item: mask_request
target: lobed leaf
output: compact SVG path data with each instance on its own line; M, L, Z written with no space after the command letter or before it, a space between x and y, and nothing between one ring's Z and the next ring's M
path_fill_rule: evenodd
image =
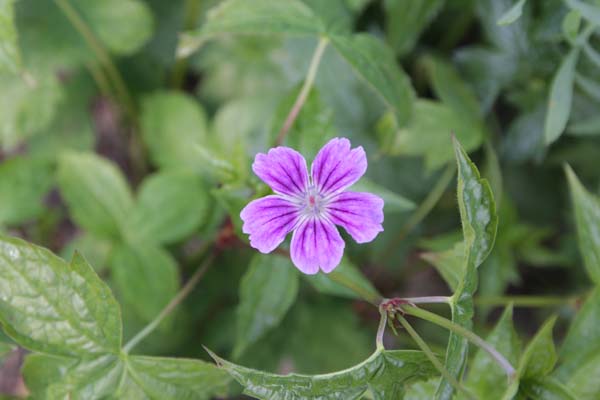
M308 375L292 374L284 376L264 372L247 368L234 364L219 357L209 351L211 356L219 366L225 370L244 387L244 393L265 400L283 400L324 399L347 400L360 399L369 388L372 392L374 399L379 400L395 398L401 398L404 392L404 388L407 383L428 378L437 373L424 354L418 351L386 351L378 350L365 361L348 369L334 373L319 375Z
M479 172L457 140L454 138L454 146L458 167L457 194L464 239L464 268L462 277L459 281L451 302L453 322L468 329L472 328L473 304L473 295L477 287L477 268L489 254L494 244L498 222L493 194L487 181L481 178ZM467 340L451 332L447 346L445 366L449 373L456 377L460 376L463 370L467 356L468 346ZM436 399L451 399L454 390L447 380L442 379L436 393Z
M109 288L98 277L82 256L76 253L70 264L45 249L28 243L22 240L0 235L0 319L7 334L22 346L30 350L59 355L90 358L109 353L115 354L119 352L121 343L121 329L120 309Z

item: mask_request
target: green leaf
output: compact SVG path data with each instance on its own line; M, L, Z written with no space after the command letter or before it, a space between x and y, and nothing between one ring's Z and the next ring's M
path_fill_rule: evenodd
M93 361L81 361L38 354L27 355L23 369L24 376L28 387L36 398L85 398L94 399L105 398L160 399L194 399L207 400L216 395L223 395L230 379L228 375L213 365L197 360L139 356L102 356Z
M173 243L185 238L197 229L207 216L210 200L208 193L200 177L192 172L184 171L170 171L152 175L143 181L138 193L137 202L131 215L128 225L132 237L139 238L142 242L165 243Z
M37 217L45 210L43 202L43 198L52 186L53 182L52 170L50 164L44 161L25 157L16 157L3 161L0 165L0 192L2 195L0 198L0 225L16 225Z
M501 399L501 388L508 384L505 373L489 355L489 354L479 348L469 368L469 374L465 384L480 398L492 399ZM486 341L489 344L504 356L511 364L515 365L519 357L521 345L513 324L513 310L512 306L508 306L503 313L492 332L487 336Z
M320 273L313 275L301 275L314 286L317 291L326 294L355 299L363 298L362 292L369 298L364 300L381 298L381 296L371 283L361 272L358 268L346 258L342 258L340 264L335 270L328 274Z
M600 398L600 380L593 378L599 376L600 376L600 354L596 352L596 353L590 351L591 358L585 362L577 365L577 368L570 377L567 383L567 387L573 392L575 398L582 400L594 400ZM579 342L582 343L586 343L585 347L587 346L587 342Z
M406 54L412 50L422 32L441 10L444 4L444 0L423 0L419 1L405 0L385 0L383 4L386 14L385 28L387 41L396 52L397 54L402 55Z
M266 333L278 325L296 299L298 288L298 272L287 256L268 255L256 254L253 258L249 267L242 279L239 294L240 302L237 309L237 335L234 350L234 357L238 357L252 344L258 340Z
M211 364L199 360L141 356L130 356L128 360L129 373L131 381L137 385L145 395L143 397L155 399L165 399L169 398L180 399L193 399L208 400L217 396L221 397L226 393L230 377ZM123 398L133 398L124 395Z
M553 369L557 359L552 333L554 325L556 321L556 316L547 320L527 346L521 357L517 373L521 379L536 378L541 378L549 374Z
M563 36L570 42L574 43L577 37L580 28L581 22L581 15L577 10L573 10L566 14L563 20L562 25Z
M69 264L45 249L14 238L0 236L0 318L6 333L22 346L30 350L60 355L79 357L91 357L107 353L118 353L121 345L121 330L120 309L110 290L98 277L86 261L77 253Z
M160 248L145 244L132 244L128 245L122 244L115 251L110 260L113 276L117 290L125 302L135 309L139 316L147 321L152 320L168 303L177 293L179 286L179 276L176 263L168 252Z
M127 218L133 207L133 198L127 183L119 169L111 162L94 154L67 152L60 157L57 175L58 184L62 195L69 207L71 215L78 225L101 237L118 238L123 231L122 224Z
M398 213L410 211L417 206L410 200L374 182L368 178L363 177L363 178L352 186L350 190L361 192L369 192L377 195L383 199L385 204L385 211L387 214L392 213Z
M576 48L571 50L562 62L552 82L548 102L544 132L546 144L550 144L559 138L566 126L571 111L571 107L575 70L579 55L579 52Z
M179 92L170 92L164 91L154 93L143 98L141 110L141 122L144 142L148 148L153 163L161 168L184 167L192 168L197 170L202 168L199 158L199 151L206 138L206 118L205 113L198 102L190 96Z
M15 25L14 0L3 0L0 4L0 72L4 72L17 73L21 68L21 60L17 40L17 31Z
M396 124L390 121L389 114L380 121L379 129L385 135L384 131L393 131L388 134L394 137L389 145L384 145L383 151L391 155L406 155L423 156L428 170L434 170L446 164L453 156L452 148L448 145L451 132L455 134L468 152L480 146L483 139L482 130L472 124L471 120L462 116L443 103L422 99L415 102L413 117L408 126L399 128Z
M596 5L590 4L583 1L577 0L565 0L566 3L570 8L579 12L583 18L587 20L596 25L600 25L600 7Z
M217 364L226 371L244 387L244 393L259 399L272 400L294 399L298 400L319 398L324 400L333 399L355 400L360 398L367 389L371 389L375 399L379 400L400 398L404 392L404 386L408 383L435 375L435 370L423 353L416 351L384 351L378 350L364 362L345 370L333 373L321 375L307 375L291 374L285 376L262 372L237 365L220 358L213 353L209 352Z
M497 20L497 24L501 26L508 25L514 22L521 17L526 0L519 0Z
M600 116L594 116L578 121L576 121L570 124L567 129L567 133L571 135L580 136L589 136L600 135Z
M454 146L458 167L457 194L464 239L464 267L463 274L453 295L451 304L453 322L468 329L472 328L473 306L473 301L472 297L477 287L477 268L489 254L494 244L498 221L494 199L489 184L485 179L481 179L479 172L457 140L454 138ZM451 332L447 346L445 368L455 377L460 376L465 364L468 348L467 340ZM453 392L453 388L446 380L442 380L436 394L436 399L451 399Z
M152 34L154 22L152 14L145 2L140 0L106 0L100 1L70 0L83 16L100 39L112 52L125 55L133 53L149 40Z
M591 280L597 284L600 284L600 199L587 191L569 166L565 168L569 184L572 201L574 206L575 218L579 247L581 253L583 257L584 263Z
M600 353L600 288L596 287L589 296L571 323L568 331L560 350L561 364L557 372L558 377L562 380L567 380L586 363L589 358Z
M396 62L393 53L380 41L371 35L365 34L356 34L352 36L343 36L339 35L330 37L331 44L353 68L356 73L380 96L385 103L394 113L400 126L404 124L410 119L415 95L409 78Z

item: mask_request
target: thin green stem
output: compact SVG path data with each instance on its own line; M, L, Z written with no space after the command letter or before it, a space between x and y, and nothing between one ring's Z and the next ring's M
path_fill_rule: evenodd
M418 304L430 304L441 303L450 304L452 298L448 296L427 296L425 297L414 297L398 298L402 301L407 303Z
M106 76L96 63L91 62L86 64L86 66L92 78L95 82L102 95L109 98L112 98L112 95L110 85Z
M383 259L388 259L407 235L428 215L437 203L447 188L455 174L456 166L454 163L450 163L427 196L411 216L402 227L394 240L389 244L381 257Z
M426 343L402 315L398 315L398 319L401 324L418 346L425 354L433 365L440 373L456 390L461 392L466 395L470 399L476 399L476 397L460 384L447 370L444 366L437 358L433 352Z
M185 17L183 25L184 31L195 28L200 12L201 0L186 0L184 12ZM172 73L171 84L173 88L177 88L181 87L188 65L188 57L182 57L177 59Z
M128 353L138 344L156 329L165 318L187 297L206 272L214 260L215 256L213 253L203 263L178 293L151 322L130 340L123 348L123 353Z
M67 18L84 39L106 71L114 86L118 96L135 124L137 124L135 109L134 103L121 75L112 60L109 54L104 48L100 41L96 37L94 33L77 11L67 0L55 0L55 2Z
M314 83L320 62L329 40L325 37L321 37L313 54L304 83L280 131L276 139L275 145L281 145L287 133L292 126L303 106L307 98Z
M578 298L577 296L571 297L549 296L483 296L474 298L475 305L498 306L505 306L511 304L517 307L548 307L572 304L576 302Z
M405 313L428 321L445 328L465 338L488 353L502 368L510 379L515 375L515 370L508 360L494 348L477 335L469 330L455 323L450 320L420 308L408 305L402 305L401 308Z
M385 348L383 342L383 338L387 321L387 311L381 308L380 309L380 320L376 336L376 346L377 350L384 350Z

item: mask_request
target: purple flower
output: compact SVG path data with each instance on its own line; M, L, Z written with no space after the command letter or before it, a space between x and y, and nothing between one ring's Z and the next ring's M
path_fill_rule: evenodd
M241 212L241 217L244 222L243 232L249 235L251 246L263 253L270 253L283 241L288 233L293 231L291 243L291 258L296 267L306 274L316 274L320 269L329 274L340 263L345 245L335 225L341 226L359 243L371 242L383 228L383 200L374 194L344 191L359 179L367 170L367 160L363 147L352 148L347 138L333 138L321 149L313 162L309 176L306 160L299 152L287 147L277 147L269 150L268 154L257 153L253 166L254 173L271 187L276 194L253 200Z

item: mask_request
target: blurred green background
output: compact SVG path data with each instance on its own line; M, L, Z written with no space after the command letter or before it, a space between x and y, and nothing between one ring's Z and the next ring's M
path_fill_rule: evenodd
M68 259L78 248L113 289L122 307L127 341L163 308L209 252L218 250L218 258L187 300L135 351L143 354L207 358L201 344L240 364L275 372L323 373L346 367L365 359L373 350L378 313L326 277L307 278L299 275L285 255L261 256L247 245L247 238L240 232L239 210L252 198L269 192L249 169L255 154L271 148L300 88L319 37L315 35L277 34L220 34L218 0L3 0L0 9L0 230L49 248ZM491 184L499 208L500 224L494 251L480 268L475 331L485 333L498 318L505 295L553 296L552 307L516 309L515 322L524 338L533 333L551 312L560 312L558 334L563 336L574 302L590 287L577 247L573 217L563 166L567 162L591 192L600 194L600 49L594 23L582 18L577 1L528 0L518 18L506 26L497 23L516 2L508 0L304 0L305 5L335 34L366 33L369 40L351 42L348 52L357 51L382 69L374 73L393 79L378 84L370 66L346 54L341 43L328 45L319 66L314 87L284 143L301 151L309 161L329 138L342 135L366 149L370 165L361 187L386 198L384 231L373 243L359 246L348 240L342 270L367 287L374 285L385 297L447 295L460 234L450 132L454 132ZM8 343L1 350L0 389L7 394L24 393L16 371L23 354ZM442 330L415 323L436 350L443 352L447 334ZM390 347L413 347L408 337L385 337Z

